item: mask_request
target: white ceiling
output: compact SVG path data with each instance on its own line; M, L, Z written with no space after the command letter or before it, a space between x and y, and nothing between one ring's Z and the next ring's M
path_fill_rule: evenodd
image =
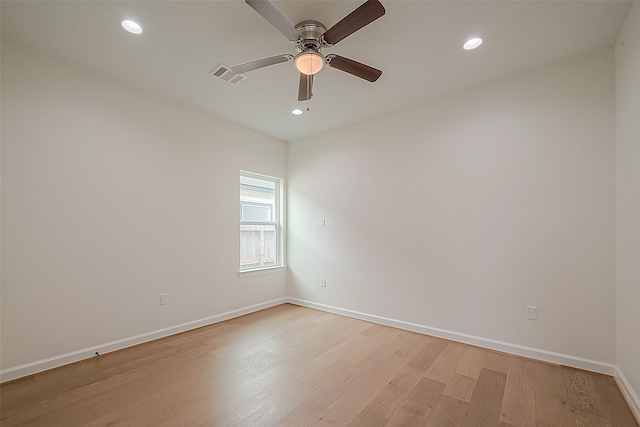
M1 37L29 45L167 97L287 141L418 103L445 93L489 81L509 74L613 44L629 10L630 1L512 1L413 1L381 0L387 11L383 17L323 52L340 54L383 70L383 76L375 83L370 83L335 69L325 68L315 78L313 100L301 103L297 101L298 74L291 61L248 73L248 79L233 86L208 74L219 62L232 66L283 53L296 54L293 45L242 0L208 1L3 1L1 5ZM363 2L359 1L274 1L275 6L294 24L307 19L314 19L330 27ZM139 21L146 31L138 37L125 32L119 22L127 18ZM472 35L481 35L486 42L476 51L462 51L461 44ZM296 106L309 111L298 117L290 113Z

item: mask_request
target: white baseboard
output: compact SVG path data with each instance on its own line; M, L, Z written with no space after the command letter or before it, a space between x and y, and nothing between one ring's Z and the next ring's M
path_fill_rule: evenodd
M111 352L183 332L234 318L288 302L287 297L278 299L242 308L216 315L131 337L84 349L6 369L0 371L0 383L13 380L82 360L94 357L96 352L102 355Z
M616 367L616 373L614 377L633 414L637 421L640 425L640 399L628 381L619 367Z
M410 331L485 348L547 362L559 365L563 365L613 376L617 376L617 366L603 362L578 357L519 345L465 334L427 326L341 308L288 297L287 302L297 305L342 315Z

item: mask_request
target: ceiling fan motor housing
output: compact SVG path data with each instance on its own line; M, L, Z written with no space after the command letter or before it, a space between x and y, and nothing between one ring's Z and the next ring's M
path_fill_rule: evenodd
M306 51L310 50L318 52L324 46L320 40L320 37L326 32L327 28L319 22L314 20L306 20L297 24L295 28L299 33L301 37L301 40L295 44L301 51Z

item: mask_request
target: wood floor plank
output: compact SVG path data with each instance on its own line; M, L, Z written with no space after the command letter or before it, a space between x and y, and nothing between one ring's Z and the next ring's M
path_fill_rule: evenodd
M484 362L483 368L502 373L507 374L509 369L509 355L495 351L487 350L486 355Z
M471 378L478 379L486 358L488 351L476 347L468 346L466 351L455 370L455 373Z
M504 394L507 374L498 372L487 369L483 369L478 379L470 401L465 409L465 418L462 426L476 427L493 426L497 425L499 421L501 408Z
M444 340L436 338L427 339L425 344L415 356L410 360L409 365L410 366L426 371L430 368L447 345L449 343Z
M351 388L352 384L360 373L362 366L358 367L349 362L342 360L338 360L333 364L334 370L331 376L327 376L324 385L310 396L312 401L329 408ZM377 359L373 358L370 360L377 362Z
M617 386L612 378L601 375L595 375L585 371L563 368L564 385L567 392L568 403L573 409L593 416L593 417L611 421L615 425L633 425L634 420L633 415L626 405L621 405L619 401L613 397L617 395L616 391Z
M468 347L460 343L450 342L446 346L438 356L434 362L429 368L426 373L427 377L446 384L450 380L453 375L454 371L460 362Z
M387 328L381 325L377 324L371 324L371 326L370 326L361 332L362 335L369 337L373 337L379 333L383 331L387 330Z
M191 400L185 412L200 425L223 426L231 425L240 421L240 417L223 404L222 400L218 398L208 399L199 397L199 398ZM109 425L105 423L101 425Z
M358 414L355 419L348 424L349 427L384 427L387 423L387 419L379 415L374 411L368 408L366 408Z
M281 426L299 427L300 426L317 426L323 424L323 414L327 412L328 408L313 401L305 401L284 416L276 425Z
M405 400L393 415L386 425L386 427L410 427L426 425L427 419L432 409L409 400Z
M2 427L23 426L223 426L394 426L481 426L522 427L608 426L639 427L612 377L547 364L306 308L285 304L255 313L97 357L5 384L0 385L0 423Z
M569 403L568 393L565 387L565 368L542 363L538 363L535 367L536 375L536 416L537 426L563 427L564 426L607 426L612 424L608 421L589 414L572 408Z
M469 404L447 396L442 395L438 400L431 410L426 420L426 427L461 427L465 421L465 411L468 405Z
M389 384L396 386L401 389L409 392L413 391L418 384L422 379L426 372L408 365L403 367L399 372L392 380Z
M310 404L308 396L312 395L325 387L326 379L335 377L336 373L343 372L346 362L339 360L328 367L321 367L307 368L311 375L306 374L304 380L291 382L283 381L266 381L248 401L247 394L239 395L238 406L235 412L243 418L237 425L266 425L277 422L286 418L291 421L301 417L300 408ZM314 403L313 407L319 410L325 407L321 401L310 400ZM246 414L249 409L252 413Z
M551 426L576 425L573 421L574 417L571 413L571 409L567 403L567 396L564 384L564 379L561 370L562 368L546 364L539 364L535 366L536 382L535 398L536 404L536 414L535 418L538 426Z
M329 359L323 356L326 354L331 353L334 348L343 344L346 339L335 335L333 336L329 336L319 340L311 339L311 343L297 346L298 352L293 354L290 358L286 359L287 364L294 366L302 367L310 362L316 365L316 359L324 360L323 366L329 365L338 358L332 356L331 361L326 360Z
M603 417L611 421L615 425L626 425L633 426L636 422L634 416L626 402L620 400L620 391L615 380L611 377L604 375L594 374L590 374L593 378L595 389L600 397L601 407L598 411Z
M367 406L363 411L366 414L359 414L357 419L369 419L375 415L375 419L380 420L389 421L394 414L407 398L424 376L424 371L408 366L404 366L399 372L375 397Z
M393 354L373 367L361 370L357 376L355 376L351 388L339 399L334 403L324 417L328 421L339 423L351 422L368 404L384 386L388 384L402 367L406 366L408 360Z
M361 335L362 331L363 331L371 327L371 323L363 321L361 321L354 324L350 327L338 333L339 336L346 338L352 338L356 335Z
M410 358L408 359L413 359L420 350L425 346L426 342L423 335L418 334L405 331L403 331L402 335L403 339L400 341L396 354L400 356Z
M414 388L409 395L407 399L420 405L427 408L433 408L438 401L446 385L444 384L428 378L422 378L418 384Z
M373 350L381 345L380 343L375 340L364 337L356 337L352 339L343 341L343 342L318 356L312 362L327 365L333 363L335 360L340 359L346 360L356 364L368 356Z
M536 381L535 368L536 362L514 356L510 358L509 372L505 387L505 395L502 405L500 420L515 427L535 427L535 385Z
M455 398L464 402L469 402L474 391L477 379L458 374L454 374L451 379L446 385L442 393L444 395Z

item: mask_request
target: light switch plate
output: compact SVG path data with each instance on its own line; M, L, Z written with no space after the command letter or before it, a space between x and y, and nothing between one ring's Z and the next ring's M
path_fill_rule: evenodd
M537 320L537 307L533 306L526 306L526 319L533 320Z

